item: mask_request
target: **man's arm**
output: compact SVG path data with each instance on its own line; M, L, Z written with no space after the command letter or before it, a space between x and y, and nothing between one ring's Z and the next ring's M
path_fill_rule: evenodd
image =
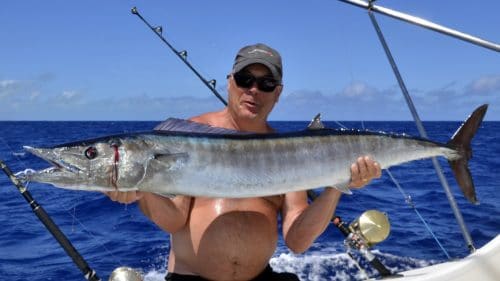
M332 216L341 195L342 193L328 186L320 196L309 205L307 202L307 193L303 191L288 193L285 196L282 212L282 218L283 236L286 244L294 253L301 253L308 249L313 242L326 228Z
M141 211L157 225L166 232L174 233L182 228L186 224L191 204L192 197L184 196L177 196L171 199L153 193L141 192L124 192L115 191L106 193L112 201L116 201L122 203L129 203L138 202Z
M307 193L303 191L299 192L286 193L282 209L282 216L283 236L286 244L293 252L300 253L308 249L315 239L325 230L329 223L336 208L341 196L341 192L328 186L317 199L309 205L307 201ZM351 166L351 180L350 187L355 188L360 188L367 184L374 178L380 177L381 172L379 164L367 157L357 159L359 160Z
M139 201L139 206L143 213L148 217L156 224L165 231L170 233L174 233L181 229L187 222L191 205L192 197L179 195L171 199L152 193L145 193L143 197Z

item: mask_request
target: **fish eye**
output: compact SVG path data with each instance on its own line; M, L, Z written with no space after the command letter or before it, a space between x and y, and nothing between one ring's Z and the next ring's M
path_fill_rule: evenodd
M93 158L97 157L98 153L97 149L94 147L91 146L87 148L84 152L85 157L90 160L95 159Z

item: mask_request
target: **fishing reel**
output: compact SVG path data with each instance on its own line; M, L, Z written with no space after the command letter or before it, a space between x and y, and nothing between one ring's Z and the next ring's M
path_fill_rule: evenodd
M352 223L348 225L337 216L334 218L333 222L346 237L346 242L353 248L359 250L365 247L369 248L385 240L388 236L390 232L390 224L387 216L383 213L376 210L368 210L363 213L356 219Z
M371 247L383 241L388 237L390 230L390 224L387 216L383 213L376 210L368 210L363 213L350 224L345 223L340 217L335 216L333 220L334 225L343 233L346 238L344 241L347 249L347 253L355 263L359 270L368 276L365 272L359 265L349 249L355 249L359 251L372 267L376 269L382 277L391 276L392 274L369 249Z

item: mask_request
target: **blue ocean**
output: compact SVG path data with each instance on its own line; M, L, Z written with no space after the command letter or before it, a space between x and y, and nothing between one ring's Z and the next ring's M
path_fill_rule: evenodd
M350 195L344 195L337 209L337 214L349 223L366 210L375 209L386 213L391 223L391 233L387 240L375 246L373 251L390 270L403 270L420 267L448 260L445 250L452 259L464 257L469 253L443 190L430 160L422 160L391 168L390 171L432 230L432 235L386 172L367 187ZM140 270L145 276L145 280L163 280L169 245L169 235L163 232L142 215L135 204L125 205L114 203L100 193L64 190L49 185L30 183L27 188L72 242L75 247L102 279L106 280L114 268L125 265ZM27 203L7 177L0 173L0 280L84 280L82 274L36 217ZM449 182L476 247L481 247L500 233L500 122L484 122L473 141L474 156L469 163L481 205L473 205L466 201L459 190L446 161L440 158L440 163ZM158 122L116 122L112 121L88 122L20 122L0 122L0 157L15 172L29 168L35 169L46 168L48 164L23 151L22 145L34 146L55 144L116 133L150 130ZM277 251L270 262L276 271L296 272L302 280L360 280L363 275L346 253L342 235L332 224L306 253L298 255L292 254L280 239ZM345 127L417 135L416 126L411 122L342 122ZM461 122L424 122L429 138L445 143L459 126ZM281 122L271 122L278 131L302 130L308 122ZM357 260L371 277L376 274L359 255L354 255ZM445 251L440 248L433 236L438 238ZM338 127L337 123L325 122L330 127Z

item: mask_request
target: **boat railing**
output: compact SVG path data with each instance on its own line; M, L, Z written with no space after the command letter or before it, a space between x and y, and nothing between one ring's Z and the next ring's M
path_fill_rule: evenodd
M403 95L411 113L420 135L425 138L428 138L425 128L423 126L420 118L395 61L392 55L388 45L375 17L374 12L389 16L406 22L430 29L439 33L454 37L473 44L495 51L500 52L500 45L447 27L443 26L421 18L413 16L397 11L373 4L376 0L370 0L367 2L360 0L338 0L342 2L351 4L361 8L367 9L371 22L374 27L380 42L386 54L388 60L395 75ZM454 198L448 183L440 165L437 159L433 156L432 162L437 174L443 188L467 246L470 252L475 252L475 247L460 210Z

